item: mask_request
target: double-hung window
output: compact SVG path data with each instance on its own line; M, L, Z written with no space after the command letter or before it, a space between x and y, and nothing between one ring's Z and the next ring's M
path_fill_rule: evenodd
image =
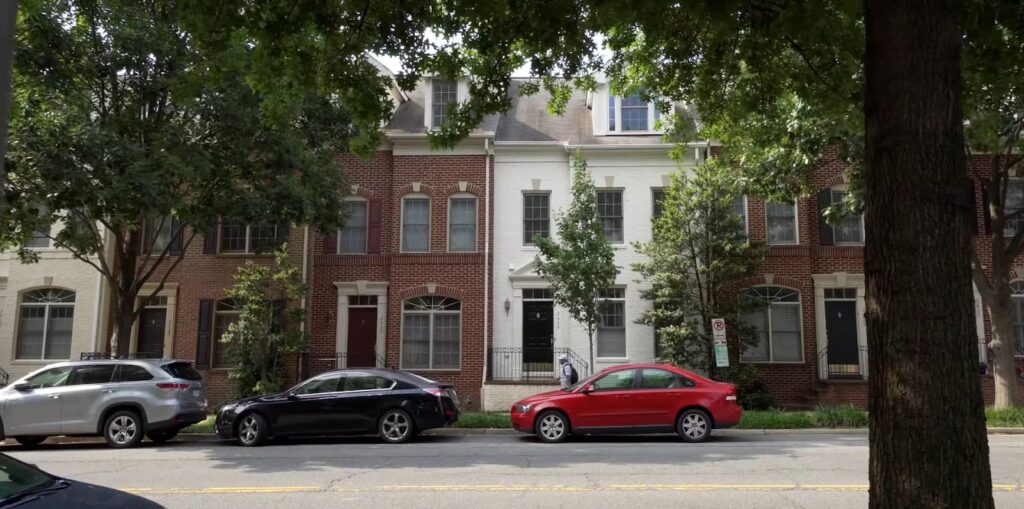
M638 94L622 97L609 95L608 104L608 133L636 133L641 134L658 132L655 129L655 124L660 117L660 113L653 103L643 101Z
M449 214L449 252L471 252L476 251L477 201L475 197L471 196L456 195L450 199Z
M734 197L733 204L733 214L739 216L742 222L743 233L744 237L748 235L747 208L747 203L745 195L738 195Z
M1013 326L1015 337L1016 353L1017 357L1024 356L1024 281L1017 280L1010 283L1013 314Z
M431 80L431 114L432 128L441 128L449 122L457 101L458 84L455 80L438 79L436 78Z
M536 237L547 238L550 234L550 196L548 193L528 192L523 194L524 200L523 216L524 220L524 234L523 241L524 245L533 245Z
M429 245L430 229L430 199L425 197L407 197L403 199L401 233L401 251L406 252L427 252L431 249Z
M862 215L848 214L839 219L837 223L831 226L834 244L840 245L863 244L864 240L863 218ZM842 203L847 194L847 191L839 189L830 190L831 204L836 205Z
M749 288L743 297L755 301L757 309L743 316L744 323L756 330L756 344L746 346L741 353L741 360L748 362L800 362L802 358L801 311L799 292L788 288L771 286Z
M244 254L265 253L271 252L278 248L277 236L278 224L248 224L224 221L221 225L220 246L220 253Z
M16 359L69 359L70 355L76 293L71 291L57 288L47 288L27 292L21 298L15 354Z
M367 251L367 232L368 204L364 199L357 201L347 201L346 205L348 213L345 223L339 232L338 239L338 248L337 252L340 254L365 254Z
M768 244L773 245L795 244L798 242L797 231L796 206L794 202L786 203L766 203L767 239Z
M623 225L623 190L598 190L596 196L597 214L606 238L610 243L620 244L624 242Z
M1011 238L1024 227L1024 180L1013 179L1007 182L1006 201L1004 208L1004 215L1007 219L1005 223L1004 232L1005 237Z
M599 294L599 303L600 319L597 329L597 335L596 356L603 358L626 358L625 300L625 288L609 288Z

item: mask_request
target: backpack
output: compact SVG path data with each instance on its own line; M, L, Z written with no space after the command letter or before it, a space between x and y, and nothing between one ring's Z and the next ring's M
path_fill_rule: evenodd
M571 369L570 378L570 384L574 384L578 383L579 379L578 373L577 372L575 368L570 364L570 371Z

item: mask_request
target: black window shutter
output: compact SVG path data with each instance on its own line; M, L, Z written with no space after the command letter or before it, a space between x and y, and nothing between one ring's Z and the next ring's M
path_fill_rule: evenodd
M199 326L197 338L196 363L197 367L205 369L210 367L211 340L213 325L213 307L214 303L212 299L201 299L199 310Z
M983 222L984 227L983 231L985 235L991 234L991 220L992 222L989 195L987 188L988 187L982 186L982 201L984 205L984 224Z
M183 247L183 238L185 233L181 224L177 219L171 219L171 232L172 236L169 248L169 255L174 256L181 256Z
M219 240L218 236L219 230L219 225L217 221L206 230L205 235L203 251L204 254L216 254L218 251L218 246Z
M282 299L272 301L271 333L278 333L284 331L284 313L286 305L286 300Z
M283 245L288 239L290 231L290 225L287 223L279 223L276 227L276 242L278 246Z
M829 246L834 244L833 228L828 223L824 215L825 209L831 206L831 189L825 189L818 192L818 209L819 237L820 245Z

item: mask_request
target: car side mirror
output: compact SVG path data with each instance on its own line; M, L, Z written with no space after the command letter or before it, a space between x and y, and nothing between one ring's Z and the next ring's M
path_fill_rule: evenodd
M297 399L297 394L295 391L291 391L287 393L287 398L291 400Z
M592 392L594 392L595 388L593 384L589 384L583 388L581 392L584 394L588 394Z
M22 392L29 391L31 388L31 384L27 382L20 382L13 385L13 388L18 391Z

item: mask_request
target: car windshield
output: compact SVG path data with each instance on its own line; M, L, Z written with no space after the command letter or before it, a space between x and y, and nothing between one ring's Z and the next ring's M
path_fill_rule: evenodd
M8 456L0 454L0 501L13 497L25 492L48 485L57 480L48 474L16 460Z

